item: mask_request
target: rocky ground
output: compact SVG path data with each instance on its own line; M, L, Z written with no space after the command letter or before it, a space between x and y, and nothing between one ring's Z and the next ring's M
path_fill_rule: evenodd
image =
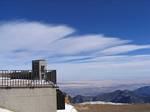
M78 104L74 105L75 107L78 111L79 112L150 112L150 104L138 104L122 105L117 105L101 104L84 104L86 105L81 104Z

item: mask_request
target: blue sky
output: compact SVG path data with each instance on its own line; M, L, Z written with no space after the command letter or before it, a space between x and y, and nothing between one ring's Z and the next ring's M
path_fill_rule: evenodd
M150 24L150 0L86 0L34 0L30 1L24 0L0 0L0 65L1 69L29 69L31 66L31 59L45 58L49 64L49 69L57 69L59 80L88 80L111 79L125 79L150 78L149 74L150 72L149 68L150 64Z

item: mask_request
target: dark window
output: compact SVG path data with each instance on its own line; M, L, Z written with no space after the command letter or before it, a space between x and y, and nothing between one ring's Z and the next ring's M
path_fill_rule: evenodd
M43 80L45 75L43 74L42 74L42 78Z
M45 66L41 66L41 72L44 72L45 70Z

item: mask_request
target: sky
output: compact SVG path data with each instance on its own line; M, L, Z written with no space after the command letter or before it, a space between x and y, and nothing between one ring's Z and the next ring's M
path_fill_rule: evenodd
M58 74L58 80L62 81L71 80L75 81L80 80L117 80L128 79L132 80L150 78L150 20L150 0L77 0L8 0L0 0L0 69L31 69L31 60L36 59L46 59L48 64L48 69L56 69Z

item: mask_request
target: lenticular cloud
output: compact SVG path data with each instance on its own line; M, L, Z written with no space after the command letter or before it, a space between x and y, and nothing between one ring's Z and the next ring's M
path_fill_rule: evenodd
M150 46L148 45L136 45L131 41L133 40L126 40L116 37L108 37L102 34L92 34L76 35L77 30L69 26L65 25L56 25L43 23L39 22L17 21L14 22L8 22L1 24L0 25L0 56L0 60L1 62L12 61L19 63L17 62L24 62L24 60L29 61L32 59L38 58L42 58L49 59L49 61L53 61L54 63L60 59L61 57L61 61L68 61L64 59L74 56L75 60L79 57L86 56L92 57L92 58L109 55L114 55L131 52L137 50L150 48ZM53 59L49 57L56 57L56 59Z

